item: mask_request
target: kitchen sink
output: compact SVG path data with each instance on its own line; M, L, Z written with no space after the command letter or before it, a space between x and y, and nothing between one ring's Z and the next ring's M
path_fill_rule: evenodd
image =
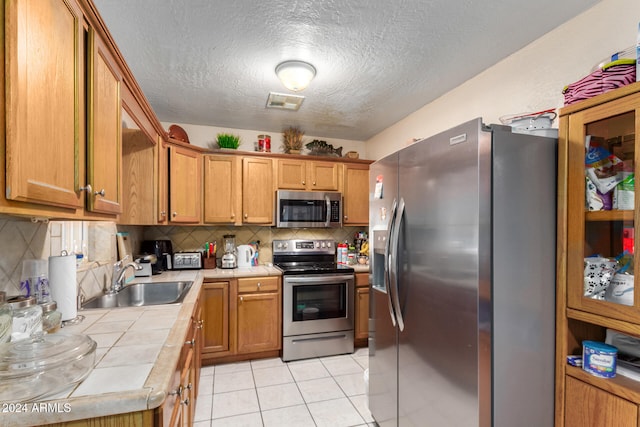
M168 281L166 282L151 282L139 283L128 285L115 294L105 294L91 299L82 305L82 308L105 308L128 307L156 305L171 304L181 303L188 292L193 283L192 281Z

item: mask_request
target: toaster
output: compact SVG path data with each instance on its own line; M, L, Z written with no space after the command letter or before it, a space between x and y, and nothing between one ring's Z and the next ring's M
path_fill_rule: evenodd
M193 252L177 252L173 254L173 258L172 267L173 270L188 269L203 269L203 257L202 252L195 251Z

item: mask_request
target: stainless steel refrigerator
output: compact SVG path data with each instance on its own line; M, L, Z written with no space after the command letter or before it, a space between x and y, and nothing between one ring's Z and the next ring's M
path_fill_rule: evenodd
M435 426L440 427L493 426L553 426L554 418L555 237L556 233L556 139L515 133L503 125L485 126L479 118L409 146L372 164L370 170L371 295L369 357L369 408L379 426Z

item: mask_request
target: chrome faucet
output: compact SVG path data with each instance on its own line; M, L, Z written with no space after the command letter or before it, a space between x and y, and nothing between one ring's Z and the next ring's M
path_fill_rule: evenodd
M123 284L125 273L127 268L131 268L135 270L141 270L143 267L139 263L135 262L129 262L125 265L124 262L128 257L128 254L127 256L113 265L113 271L111 283L111 287L107 293L111 294L115 293L119 291L123 288Z

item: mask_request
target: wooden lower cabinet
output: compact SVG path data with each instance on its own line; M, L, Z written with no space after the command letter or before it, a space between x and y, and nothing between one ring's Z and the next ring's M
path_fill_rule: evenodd
M228 281L205 282L202 285L200 300L202 304L203 338L202 359L207 360L219 356L226 356L232 353L234 343L232 337L235 335L231 329L230 317L231 291L231 283Z
M354 341L356 346L368 346L369 303L369 288L368 273L357 273L355 276L355 306Z
M202 332L203 319L201 319L202 309L202 294L194 306L191 321L191 326L186 335L179 361L173 376L173 381L167 398L161 407L156 410L155 426L173 427L192 426L194 421L197 398L201 364Z
M281 296L279 286L279 279L275 277L267 277L265 278L244 278L238 279L237 318L237 352L241 354L252 353L280 349L281 339Z
M565 427L638 427L638 405L583 382L570 376L566 376L565 423Z
M203 305L203 328L204 334L202 359L203 363L208 364L261 357L277 356L281 348L282 321L281 304L281 279L277 276L232 279L227 282L204 282L200 297Z

